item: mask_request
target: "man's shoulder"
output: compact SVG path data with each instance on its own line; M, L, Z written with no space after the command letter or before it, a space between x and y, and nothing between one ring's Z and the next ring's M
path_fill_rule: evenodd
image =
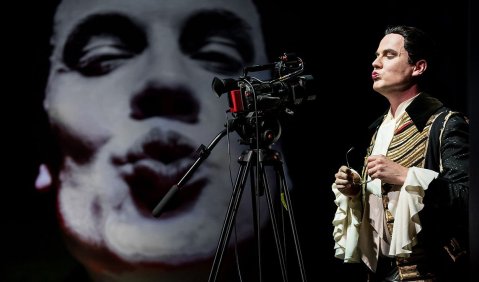
M468 116L464 113L459 111L452 110L448 107L444 107L440 109L436 113L435 117L432 130L434 130L434 127L445 128L453 128L461 124L469 125L469 120Z

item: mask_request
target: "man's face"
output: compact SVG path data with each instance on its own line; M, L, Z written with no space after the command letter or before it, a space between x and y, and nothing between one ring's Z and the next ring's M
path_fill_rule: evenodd
M374 68L372 75L373 81L373 89L378 92L384 95L390 95L387 93L395 93L403 91L411 86L413 73L415 65L409 64L408 59L409 58L408 53L404 48L404 38L398 34L387 34L381 41L376 52L376 58L372 64Z
M178 194L179 198L172 201L173 208L167 211L159 218L154 218L150 213L170 188L179 181L196 159L194 152L202 144L207 145L224 127L228 105L224 97L218 100L211 88L212 78L239 77L243 66L267 63L258 14L252 2L241 0L183 0L101 0L65 0L60 4L55 18L52 63L44 105L59 139L64 158L59 177L59 213L63 227L76 246L83 244L103 248L125 261L134 262L179 264L213 255L215 250L232 190L229 171L229 159L226 139L220 142ZM236 219L239 239L252 234L251 206L243 202ZM232 139L231 163L233 175L237 168L236 159L246 147L238 145L235 133ZM241 198L250 200L247 194Z

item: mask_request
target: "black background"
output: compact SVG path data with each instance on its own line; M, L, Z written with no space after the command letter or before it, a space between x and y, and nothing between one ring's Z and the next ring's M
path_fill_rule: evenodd
M461 0L446 4L415 1L371 1L367 3L335 1L331 3L301 0L259 1L270 57L273 62L284 52L294 52L304 60L307 72L315 77L314 85L309 89L317 94L317 101L305 104L283 123L283 153L293 180L293 204L308 281L326 281L326 277L337 277L336 281L351 279L352 268L333 258L332 221L335 209L331 187L336 169L344 162L344 154L348 148L364 141L363 134L370 123L387 109L387 101L371 89L371 62L384 29L389 25L402 24L418 26L434 37L440 47L441 68L434 95L453 108L468 113L472 120L471 203L471 238L479 237L478 224L473 219L478 213L478 162L478 113L478 93L477 21L472 16L477 9L470 0ZM64 248L55 227L54 200L48 195L35 192L32 185L35 175L42 143L39 103L45 76L41 71L46 63L49 8L45 1L28 1L12 5L7 5L2 12L3 94L2 128L3 158L0 200L2 225L1 254L4 258L0 272L0 281L56 281L76 265ZM479 265L477 241L471 239L473 266ZM477 276L478 271L476 266L471 272Z

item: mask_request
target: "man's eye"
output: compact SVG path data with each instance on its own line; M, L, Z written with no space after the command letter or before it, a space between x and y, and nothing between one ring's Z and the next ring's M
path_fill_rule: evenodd
M125 50L124 46L114 45L100 45L90 48L84 51L82 55L78 60L75 69L85 76L98 76L103 75L109 73L118 67L126 60L133 57L135 54L132 52Z
M199 61L204 68L212 72L228 75L234 75L240 73L245 64L242 55L238 49L239 48L235 42L226 38L218 37L209 37L196 52L191 53L191 57L195 60Z
M108 74L123 64L127 60L133 57L144 49L144 44L139 40L141 45L116 35L106 34L101 34L90 36L86 36L71 42L65 47L64 60L67 66L85 76L98 76Z
M224 53L211 51L206 52L199 52L192 55L192 58L199 61L204 68L212 72L228 75L234 75L239 73L243 69L243 64L242 60L236 58Z

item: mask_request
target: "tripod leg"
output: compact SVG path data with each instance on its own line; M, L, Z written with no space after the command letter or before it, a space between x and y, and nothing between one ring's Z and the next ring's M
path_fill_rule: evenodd
M284 251L280 241L280 237L278 231L278 227L277 220L275 215L273 203L271 193L269 189L268 180L265 172L263 163L260 163L260 170L259 172L261 177L260 178L262 182L268 205L270 216L274 237L278 254L283 281L288 281L285 259Z
M251 199L253 214L252 213L254 222L253 224L254 230L254 234L256 234L256 247L258 263L258 267L257 271L258 273L259 281L262 281L262 277L263 275L262 270L261 239L261 230L260 221L261 223L260 214L258 211L260 208L260 196L262 192L262 188L259 185L257 181L257 166L254 166L254 170L252 165L250 172L251 176L250 181L251 179Z
M235 183L230 201L223 226L221 232L214 259L212 267L210 273L208 281L216 281L219 271L219 269L225 249L228 243L229 238L231 234L231 229L234 222L240 201L244 188L248 172L250 168L250 161L252 153L251 150L245 157L246 161L241 163Z
M284 171L282 165L276 165L275 168L280 186L280 191L284 193L285 196L290 223L296 251L301 277L303 282L307 282L302 256L296 225L293 211L293 207L291 201L288 187L285 178Z

